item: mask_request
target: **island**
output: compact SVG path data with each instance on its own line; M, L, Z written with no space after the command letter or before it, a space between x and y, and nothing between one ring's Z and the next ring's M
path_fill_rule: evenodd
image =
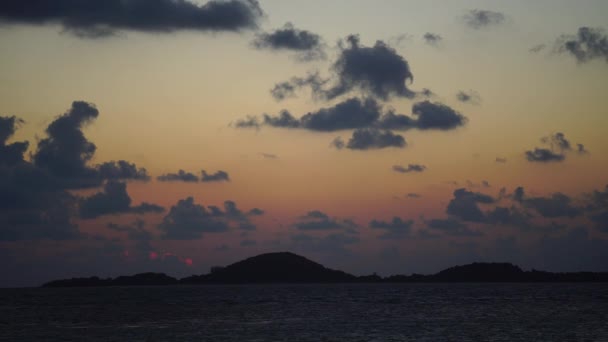
M239 284L302 283L406 283L469 282L473 283L496 282L608 282L608 272L586 272L556 273L536 270L526 271L515 265L508 263L476 263L451 267L431 275L395 275L384 277L377 275L356 276L339 270L333 270L299 255L288 252L278 252L258 255L223 267L212 267L210 274L194 275L181 279L177 279L161 273L143 273L130 276L122 276L104 279L96 277L55 280L41 285L45 287L91 287L114 286L147 286L180 285Z

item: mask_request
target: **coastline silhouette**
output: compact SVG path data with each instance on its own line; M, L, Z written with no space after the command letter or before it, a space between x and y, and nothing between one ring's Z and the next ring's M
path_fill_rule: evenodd
M225 267L213 267L209 274L194 275L180 279L175 278L162 273L142 273L130 276L123 276L103 279L98 277L62 279L48 282L41 286L46 287L90 287L113 286L151 286L174 285L237 284L307 283L413 283L427 282L431 283L444 282L608 282L608 272L580 272L558 273L534 270L525 271L515 265L508 263L475 263L451 267L434 274L428 275L415 274L409 275L392 275L385 278L375 274L362 276L357 276L338 270L329 269L320 264L290 252L278 252L258 255L232 264Z

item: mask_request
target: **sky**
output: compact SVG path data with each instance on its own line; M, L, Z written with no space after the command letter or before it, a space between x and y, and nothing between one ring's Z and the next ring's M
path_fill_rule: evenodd
M608 271L608 96L608 2L601 0L475 1L371 0L210 0L118 0L58 1L10 0L0 3L0 257L0 287L35 286L52 279L98 275L104 277L152 271L179 277L207 273L212 266L225 265L265 252L292 251L328 266L358 275L432 273L453 265L481 261L512 262L524 268L554 271Z

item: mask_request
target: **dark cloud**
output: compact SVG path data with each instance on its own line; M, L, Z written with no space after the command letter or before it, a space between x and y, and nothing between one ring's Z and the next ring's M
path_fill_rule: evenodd
M379 237L385 239L397 239L411 237L412 227L415 221L411 220L407 220L405 221L399 217L394 217L391 222L382 221L374 219L375 220L370 221L369 226L373 229L385 230L385 233Z
M264 123L272 127L293 128L303 128L315 131L332 131L348 129L353 129L371 126L379 118L382 108L375 100L369 98L364 100L357 98L351 98L339 103L332 107L322 108L315 112L308 113L299 119L294 118L288 111L282 111L279 116L272 117L268 115L264 115Z
M257 27L257 22L264 15L256 0L212 0L200 6L187 0L101 0L83 1L61 0L48 1L28 0L7 0L0 3L0 22L11 24L28 24L32 25L55 24L60 24L66 31L83 38L97 38L115 35L117 31L126 30L161 33L183 30L214 31L235 31Z
M498 25L506 21L506 16L502 13L494 11L474 9L469 11L465 14L463 18L466 25L474 29L480 29Z
M139 206L131 207L131 199L126 190L126 183L114 181L108 181L104 186L103 192L99 192L91 196L81 200L79 208L80 217L87 219L95 218L103 215L127 213L132 212L142 214L149 212L161 212L165 210L160 206L144 202Z
M390 131L371 128L367 128L363 129L359 129L354 131L346 146L346 148L353 150L362 150L381 149L390 147L403 148L406 146L406 142L402 135L395 134ZM339 148L339 141L336 145L336 140L334 140L334 147Z
M413 75L410 69L408 62L391 47L382 41L377 41L373 47L362 46L358 36L352 35L346 38L345 45L340 46L341 51L332 67L337 79L337 84L326 90L324 95L329 100L347 93L357 88L369 95L385 100L392 96L407 97L412 97L416 94L407 88L406 83L413 80Z
M431 33L432 32L428 32L423 35L423 39L427 44L435 46L439 44L444 39L439 34Z
M7 144L8 140L13 136L18 126L24 122L24 121L14 116L8 117L4 117L0 116L0 166L12 166L24 161L23 157L29 146L29 142L15 142L11 144Z
M466 189L462 188L454 191L454 197L448 204L446 212L450 215L466 221L477 222L481 222L485 221L486 217L477 204L490 204L495 202L494 198L488 195L476 192L467 191Z
M314 210L307 213L299 218L300 220L293 225L295 228L304 231L319 231L328 230L343 229L354 228L356 225L351 220L334 218L331 217L325 213L318 210Z
M331 100L356 90L360 91L366 96L387 100L392 96L412 98L416 94L405 85L413 80L413 75L407 61L390 46L382 41L378 41L371 47L361 45L358 35L350 35L344 41L340 41L338 45L339 53L331 68L332 77L323 80L317 73L311 74L305 78L294 77L290 81L278 83L271 92L274 97L279 100L293 96L295 90L306 86L310 87L314 97L326 100Z
M525 152L526 159L531 162L544 162L542 163L551 162L560 162L565 159L565 155L551 151L550 149L542 148L535 148L532 150Z
M564 35L556 40L555 47L556 53L565 53L571 55L576 59L578 63L586 63L598 59L603 60L608 63L608 37L603 29L599 28L580 27L575 35Z
M572 145L568 139L566 138L564 133L558 132L559 133L552 134L546 137L541 138L541 142L548 147L546 148L541 148L535 147L534 149L525 152L526 159L531 162L542 162L546 163L551 162L563 162L566 158L566 153L571 152L572 150ZM577 144L577 154L584 154L588 152L585 148L583 144Z
M589 152L585 147L584 145L579 143L578 145L577 143L577 153L582 155L590 153Z
M461 90L457 92L456 96L457 100L463 103L475 104L479 104L481 102L481 98L479 94L475 91L474 90L464 91Z
M418 116L415 118L401 114L397 114L392 110L384 111L382 105L372 98L361 99L357 98L350 98L330 107L322 108L314 112L307 113L298 119L286 110L282 110L276 117L264 113L262 121L255 117L250 117L237 121L234 126L238 128L259 128L262 124L273 127L293 129L299 128L308 130L326 132L350 129L379 129L386 130L431 129L448 130L456 128L465 124L467 120L463 115L450 107L440 103L426 101L415 103L412 108L413 116Z
M168 173L157 177L158 182L159 181L165 182L172 181L193 182L197 182L199 181L199 177L194 174L180 169L177 173Z
M556 193L549 197L539 197L525 198L522 203L527 207L534 209L544 217L550 218L563 217L575 217L581 215L582 213L581 209L573 206L570 197L561 193Z
M273 98L278 101L281 101L287 98L291 98L296 96L295 94L298 89L305 87L311 87L312 95L318 98L324 98L324 86L331 80L321 78L318 72L314 73L310 73L305 77L292 77L289 81L279 82L270 91Z
M112 161L103 163L97 166L97 169L101 178L109 180L139 180L148 181L150 178L145 168L139 168L133 163L123 160L118 161Z
M215 206L210 206L206 207L195 203L192 197L180 200L174 205L158 227L161 232L164 239L175 240L193 240L201 238L204 233L214 233L225 232L233 228L244 230L255 230L256 226L250 222L249 217L263 215L263 210L255 208L246 213L239 209L234 201L225 201L223 210Z
M432 129L447 130L456 128L465 124L467 120L463 115L446 105L439 103L427 101L417 103L413 105L412 114L419 116L416 122L416 127L419 129Z
M393 171L400 173L409 173L413 172L418 173L422 172L426 170L426 166L418 164L410 164L406 167L404 167L400 165L395 165L392 167Z
M296 51L298 60L307 61L322 59L326 57L324 50L324 45L322 39L319 35L309 31L295 28L292 23L286 23L283 27L269 33L262 33L258 34L253 42L253 46L259 49L282 50L287 50Z
M39 141L36 152L32 156L33 163L38 167L46 169L54 176L65 181L67 187L85 187L98 185L100 181L96 170L87 166L88 161L91 160L96 150L96 145L87 140L81 129L98 117L99 112L93 104L76 100L70 109L51 123L46 129L47 137Z
M238 119L233 125L231 122L231 126L233 126L236 128L252 128L259 129L261 125L257 117L253 116L247 116L247 117L243 119Z
M471 230L466 224L462 222L452 218L446 219L433 219L426 222L428 227L435 230L440 231L450 236L470 237L474 237L483 236L482 232Z
M209 174L204 170L202 170L201 182L220 182L224 181L229 182L230 180L229 174L227 172L220 170L214 173Z

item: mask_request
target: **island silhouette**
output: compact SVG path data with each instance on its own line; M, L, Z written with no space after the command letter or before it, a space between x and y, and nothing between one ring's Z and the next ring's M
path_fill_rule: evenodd
M219 284L260 284L283 283L413 283L427 282L431 283L444 282L602 282L608 282L608 272L584 272L556 273L536 270L526 271L515 265L508 263L475 263L459 266L450 267L435 274L427 275L416 274L408 275L395 275L384 277L377 275L357 276L338 270L333 270L299 255L288 252L278 252L258 255L229 265L225 267L213 267L210 273L201 275L194 275L180 279L174 278L162 273L142 273L130 276L122 276L104 279L97 277L64 279L51 281L42 285L44 287L80 287L125 286L192 285Z

